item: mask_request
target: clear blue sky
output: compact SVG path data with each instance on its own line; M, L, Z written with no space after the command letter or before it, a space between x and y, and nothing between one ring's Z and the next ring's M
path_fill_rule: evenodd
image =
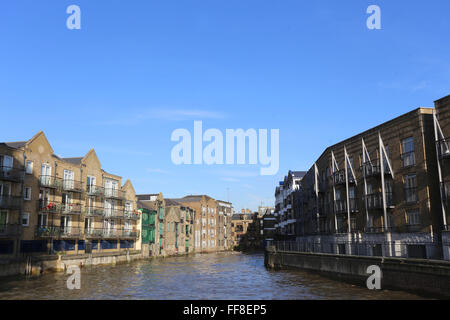
M336 1L210 0L160 1L77 0L3 1L0 7L0 104L1 112L0 141L26 140L40 130L44 131L57 154L64 157L84 155L90 148L95 148L105 169L131 179L138 193L163 192L166 197L179 197L191 193L204 194L227 200L227 186L236 209L272 204L275 186L288 170L307 170L327 146L420 106L433 106L433 101L450 94L450 4L449 0L417 1ZM280 129L280 170L276 176L259 176L259 166L174 166L169 153L175 144L169 140L172 130L179 128L193 129L193 120L202 120L204 128ZM382 30L371 31L366 28L366 8L372 4L380 5L382 15ZM71 3L81 7L81 30L68 30L66 9Z

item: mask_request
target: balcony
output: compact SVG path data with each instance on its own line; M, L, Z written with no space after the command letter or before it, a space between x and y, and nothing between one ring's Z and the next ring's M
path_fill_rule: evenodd
M438 153L439 159L443 160L444 159L450 159L450 138L448 137L444 139L442 139L437 141Z
M92 185L88 185L86 188L86 194L89 196L94 196L103 197L105 193L105 189L103 187Z
M348 212L347 209L347 201L345 200L335 200L335 213L338 214L343 214ZM358 212L357 201L357 199L350 198L350 211L351 213Z
M14 168L5 166L1 166L0 169L0 180L14 182L21 182L24 180L25 172L22 168Z
M128 239L134 239L139 238L139 231L123 230L122 233L121 238Z
M56 226L52 227L46 226L39 226L37 227L36 228L36 236L42 238L78 238L82 236L83 235L82 228L78 227L64 227Z
M103 217L106 219L117 219L122 218L124 217L124 213L123 209L108 208L104 208L104 212Z
M104 208L102 207L86 207L84 211L86 217L104 216Z
M363 164L360 168L361 172L367 177L373 177L380 176L381 174L381 168L380 163L378 159L377 159L372 162L367 162ZM384 174L387 175L391 174L389 167L385 162L384 167Z
M3 209L18 210L21 208L22 204L22 199L21 197L5 195L1 195L3 196L0 196L0 208Z
M346 184L345 174L345 170L343 169L333 173L333 180L335 185L339 185ZM349 171L347 175L349 184L354 184L355 182L355 180L350 171Z
M124 217L125 219L134 220L139 220L141 215L139 213L131 211L125 211L124 213Z
M125 200L125 192L122 191L118 189L110 188L105 188L104 191L104 197L107 198L119 200Z
M42 213L46 213L61 214L67 215L71 214L78 215L82 213L82 208L81 204L77 203L72 203L66 204L55 202L38 200L38 211Z
M20 235L21 226L18 224L1 224L0 227L0 236L1 238L10 237L15 237Z
M82 183L79 181L64 179L52 176L45 175L41 175L39 180L41 188L42 187L51 188L63 191L74 192L83 192Z
M77 215L82 213L82 208L81 204L77 203L71 203L69 204L61 204L61 214L67 215L72 214L73 214Z
M366 196L366 201L367 209L371 210L372 209L383 209L383 202L382 193L377 193L373 194L370 194ZM391 193L386 193L386 202L387 208L392 208L394 207L393 200L393 194Z

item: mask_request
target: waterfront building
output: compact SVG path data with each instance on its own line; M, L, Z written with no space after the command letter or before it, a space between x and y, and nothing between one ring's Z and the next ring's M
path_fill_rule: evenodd
M133 187L128 179L123 186L121 177L104 171L93 148L83 157L65 158L57 157L42 130L29 140L18 142L5 142L0 144L0 255L26 255L40 253L64 252L68 254L114 252L124 249L142 250L140 232L141 226L140 215L136 210L136 199Z
M148 212L149 217L149 221L147 225L148 230L149 234L148 249L148 254L146 250L143 256L161 256L165 255L165 243L164 239L166 228L164 223L165 219L165 200L163 194L159 193L160 194L141 194L137 195L138 204L142 212ZM152 230L154 233L154 239L152 242ZM150 219L154 219L154 227L152 227L152 220ZM145 249L147 250L147 245Z
M233 246L236 247L242 246L243 247L247 246L247 242L243 243L244 239L244 235L247 233L248 227L253 221L253 219L252 214L248 213L241 213L239 214L234 214L232 217L232 234ZM241 211L245 212L247 211L243 209Z
M277 219L277 223L275 226L277 229L277 238L286 240L289 239L295 239L297 222L300 214L300 200L302 196L301 192L301 182L306 173L305 171L289 171L287 176L285 176L283 181L281 181L276 189L275 194L276 201L275 202L275 210L274 214Z
M209 196L205 195L189 195L179 199L174 199L178 202L194 210L195 211L194 224L194 248L195 252L209 252L218 251L218 234L217 230L218 212L217 204L216 200Z
M435 114L434 123L437 158L437 167L440 190L441 201L440 206L442 216L443 228L442 238L444 259L450 260L450 178L450 95L439 100L435 101Z
M184 254L193 251L193 218L195 214L194 210L173 199L169 199L165 198L165 221L166 227L165 240L166 254L169 255Z
M298 241L310 240L320 244L323 251L351 254L361 250L358 244L365 244L363 254L423 258L438 258L442 256L441 236L446 228L446 217L445 210L448 203L448 177L450 166L447 162L448 149L450 97L436 101L436 109L428 108L419 108L352 137L327 148L303 178L298 192L299 206L296 222L295 235ZM283 206L281 194L287 189L285 180L276 190L276 205Z
M217 228L218 240L218 250L231 250L233 245L232 240L231 220L233 213L233 208L231 203L219 200L217 200L218 218Z

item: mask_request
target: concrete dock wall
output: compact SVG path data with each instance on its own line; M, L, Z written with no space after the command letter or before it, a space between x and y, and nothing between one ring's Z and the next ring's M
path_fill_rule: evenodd
M266 267L275 269L286 268L296 268L320 273L330 277L339 279L360 285L366 288L366 281L371 274L366 273L368 267L372 265L378 265L382 272L381 289L394 289L413 292L427 296L445 297L450 299L450 261L443 261L423 259L393 258L340 255L317 253L284 252L268 247L265 253L265 263Z

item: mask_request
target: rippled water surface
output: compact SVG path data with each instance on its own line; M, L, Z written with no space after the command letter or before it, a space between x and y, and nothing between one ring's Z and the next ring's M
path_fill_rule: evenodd
M53 273L30 279L19 277L0 278L0 299L195 299L235 299L239 300L254 299L400 299L418 299L419 297L408 293L396 291L374 291L331 280L317 275L299 271L271 271L264 268L264 256L260 254L249 255L231 252L227 253L205 254L140 261L112 266L100 266L83 268L81 272L81 290L68 290L66 284L68 276L62 273Z

